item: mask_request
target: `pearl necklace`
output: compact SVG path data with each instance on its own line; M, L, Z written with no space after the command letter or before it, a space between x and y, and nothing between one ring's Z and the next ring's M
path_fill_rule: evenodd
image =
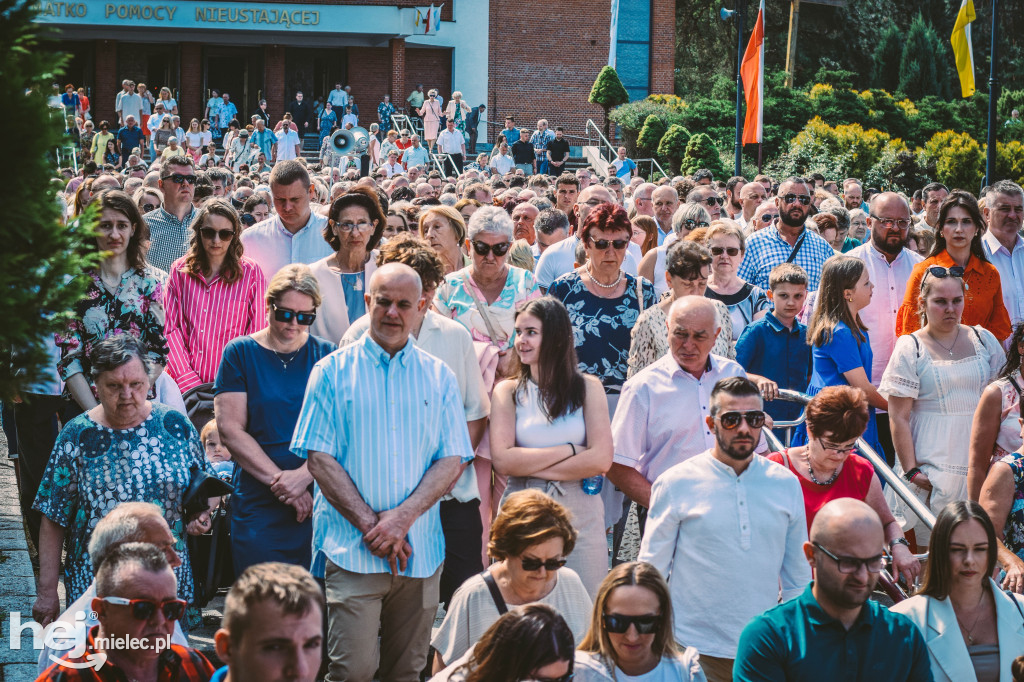
M623 272L620 268L618 272L618 277L610 284L605 284L596 279L592 271L591 263L590 265L589 261L586 267L586 271L590 278L596 286L605 289L612 289L618 286L623 277Z
M832 484L837 478L842 468L838 466L829 479L823 482L820 481L815 477L811 463L809 450L808 448L807 457L807 468L810 479L816 485L824 487Z

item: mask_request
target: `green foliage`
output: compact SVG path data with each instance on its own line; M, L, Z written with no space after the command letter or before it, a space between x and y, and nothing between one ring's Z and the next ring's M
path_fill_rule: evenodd
M936 95L946 98L951 96L950 68L947 64L951 57L949 52L931 24L920 14L911 23L910 29L906 36L899 68L899 90L912 99L918 99L928 95Z
M831 127L816 116L794 139L790 148L778 168L779 172L786 175L819 172L829 178L864 177L888 154L894 160L899 152L908 151L903 143L878 130L865 130L859 123ZM882 170L875 170L876 175L883 174Z
M836 88L827 84L815 84L807 94L812 104L812 114L831 125L851 124L855 123L863 125L868 124L870 119L868 106L857 93L847 88Z
M1024 144L1016 140L1005 143L997 143L996 148L997 152L996 159L996 173L997 179L1009 179L1024 186Z
M588 99L590 103L598 104L604 109L605 117L605 136L611 140L609 111L615 107L629 102L629 97L614 68L610 66L604 66L598 75L593 85Z
M935 163L935 179L952 188L959 188L974 192L978 191L982 179L985 157L981 145L967 133L948 130L936 134L926 144L923 151L924 158Z
M686 152L691 135L689 131L681 125L673 124L668 129L660 141L657 150L658 158L664 160L665 166L671 170L679 167Z
M853 86L853 81L856 75L855 73L844 69L831 69L826 66L822 66L817 72L814 77L814 82L829 85L837 89L843 89L850 90Z
M652 156L656 154L661 139L667 131L667 127L664 121L655 115L650 115L646 120L638 135L636 146L638 153L648 156Z
M698 170L704 168L709 169L717 180L729 177L722 163L719 151L710 137L703 133L697 133L690 138L686 146L685 154L679 167L682 175L686 176L691 175Z
M1003 120L1009 119L1013 108L1024 112L1024 89L1016 90L1007 88L1002 90L997 105L998 116Z
M890 23L879 38L878 43L872 54L872 82L875 87L892 92L896 91L899 86L899 70L903 52L903 33L894 23Z
M52 151L60 144L63 126L60 115L51 120L46 99L67 58L44 49L41 44L42 25L34 22L35 5L17 0L0 0L0 102L0 124L6 132L5 153L17 162L17 177L0 184L0 197L5 213L0 229L0 291L4 292L0 299L0 353L17 352L16 366L0 363L0 398L8 400L47 370L52 371L52 361L43 339L66 327L70 310L85 292L81 278L67 280L93 264L93 260L80 257L82 240L92 237L88 219L63 226L53 181Z

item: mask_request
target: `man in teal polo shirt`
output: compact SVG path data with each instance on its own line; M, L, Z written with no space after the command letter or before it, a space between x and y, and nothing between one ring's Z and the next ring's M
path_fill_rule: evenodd
M908 618L869 600L882 567L883 527L876 513L866 503L848 497L830 501L815 516L804 551L816 578L799 597L771 609L748 623L741 636L734 668L734 682L879 682L929 682L933 680L926 643L916 625Z

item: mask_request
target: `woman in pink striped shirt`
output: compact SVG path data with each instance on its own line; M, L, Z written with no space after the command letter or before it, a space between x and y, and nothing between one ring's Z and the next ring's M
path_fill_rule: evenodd
M183 392L205 383L213 382L220 364L224 347L234 338L255 332L266 326L265 297L266 279L255 261L244 256L239 236L241 229L238 213L227 201L215 198L206 202L193 221L189 253L173 263L164 296L166 313L165 332L170 349L167 370Z

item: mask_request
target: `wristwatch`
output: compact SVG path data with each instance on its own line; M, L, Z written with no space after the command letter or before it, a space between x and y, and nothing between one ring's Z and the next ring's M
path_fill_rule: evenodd
M908 548L910 547L909 543L905 537L899 537L894 539L888 543L888 546L891 551L895 545L900 544Z

